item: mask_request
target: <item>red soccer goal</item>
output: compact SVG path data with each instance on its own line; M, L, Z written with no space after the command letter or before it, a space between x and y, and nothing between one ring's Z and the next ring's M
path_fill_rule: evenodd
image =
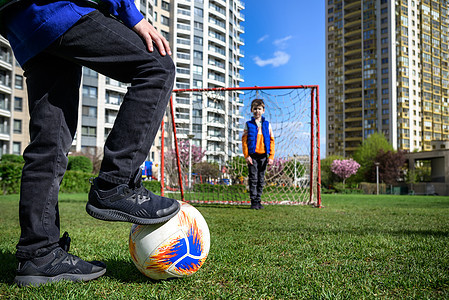
M267 168L262 204L284 204L289 205L310 204L321 208L321 198L319 99L319 87L315 85L290 86L240 87L227 88L183 89L174 90L171 98L167 124L162 124L161 149L165 149L161 154L161 194L170 193L170 197L193 203L210 203L249 204L249 196L247 190L247 167L241 151L241 138L245 121L251 118L250 106L253 99L262 97L266 106L265 116L272 126L276 146L275 163ZM194 113L194 107L200 108ZM188 115L188 120L181 118ZM211 166L218 168L215 172ZM198 162L199 156L202 162Z

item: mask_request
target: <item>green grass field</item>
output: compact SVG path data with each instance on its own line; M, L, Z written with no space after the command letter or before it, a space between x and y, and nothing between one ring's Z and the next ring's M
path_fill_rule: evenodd
M68 231L72 239L71 252L87 260L97 259L105 261L108 267L106 275L95 281L71 284L63 282L36 288L19 288L12 283L15 274L16 262L14 257L15 245L20 233L18 218L18 196L0 196L0 299L374 299L449 299L449 197L341 195L323 195L323 209L304 206L267 206L264 210L254 211L245 206L196 205L207 221L211 232L211 249L208 258L202 268L193 276L183 279L155 282L141 275L131 261L128 250L128 237L130 224L99 221L88 216L84 209L87 195L61 195L60 204L62 231Z

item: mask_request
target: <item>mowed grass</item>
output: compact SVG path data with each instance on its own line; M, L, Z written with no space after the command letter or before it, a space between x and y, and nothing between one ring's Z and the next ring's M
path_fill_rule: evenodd
M211 234L211 248L208 259L197 273L188 278L156 282L142 276L132 263L128 250L128 238L130 224L99 221L88 216L84 209L87 195L61 195L60 204L62 231L68 231L72 238L71 252L87 260L104 260L108 267L106 275L92 282L71 284L64 282L43 286L39 288L19 288L13 284L16 262L14 257L15 245L20 233L18 218L18 196L0 196L0 203L0 298L9 299L374 299L449 299L449 197L342 195L323 195L323 209L306 206L267 206L265 210L254 211L245 206L195 205L207 220Z

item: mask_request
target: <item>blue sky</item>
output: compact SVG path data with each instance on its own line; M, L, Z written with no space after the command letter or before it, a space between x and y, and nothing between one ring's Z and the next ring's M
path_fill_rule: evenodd
M245 55L243 59L244 67L242 74L245 80L240 86L305 85L320 85L321 154L325 153L325 38L325 1L319 0L244 0L245 6L243 13L245 17L245 32L242 36L246 42L243 48Z

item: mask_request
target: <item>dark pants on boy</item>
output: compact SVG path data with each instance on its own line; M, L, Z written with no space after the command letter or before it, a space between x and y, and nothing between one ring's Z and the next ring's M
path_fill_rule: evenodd
M144 42L137 34L118 21L95 10L83 18L48 48L25 63L23 67L27 81L30 116L30 143L24 152L25 165L22 174L20 204L20 215L21 235L17 248L16 256L20 259L30 259L55 248L59 240L60 232L58 205L59 186L65 172L68 160L67 156L77 129L79 101L79 91L83 65L113 79L131 84L124 98L113 128L105 142L103 159L99 177L114 184L125 184L132 180L140 166L147 156L166 109L173 86L175 71L172 59L168 55L162 57L155 46L153 52L148 51ZM82 138L79 131L78 139Z
M252 158L253 164L248 164L248 178L250 197L251 203L252 205L256 204L260 204L264 185L265 183L265 172L267 167L268 159L266 154L258 154L257 153L249 155Z

